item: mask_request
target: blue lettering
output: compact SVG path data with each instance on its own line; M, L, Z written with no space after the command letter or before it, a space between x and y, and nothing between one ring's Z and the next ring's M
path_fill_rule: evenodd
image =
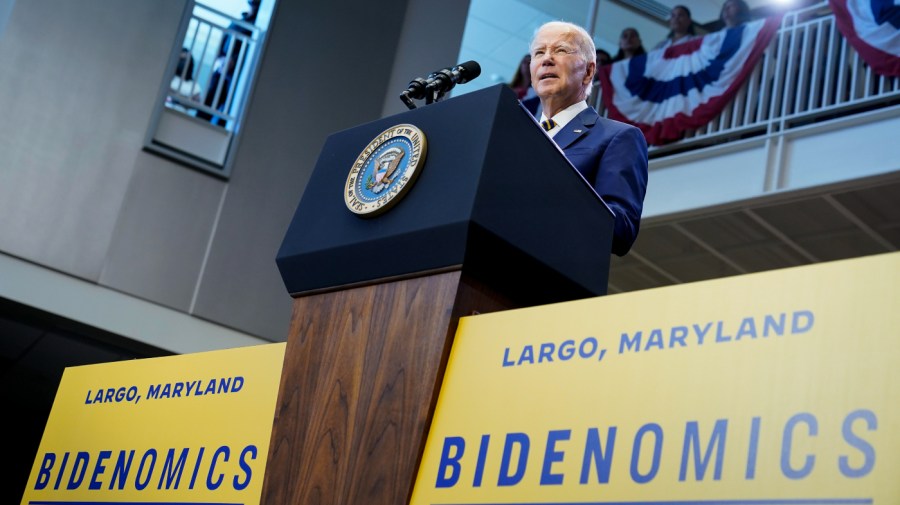
M654 478L659 469L663 439L663 433L662 429L658 424L652 423L648 423L641 427L635 436L632 452L632 458L630 468L631 479L635 482L641 484L649 482ZM638 468L639 464L643 438L648 432L652 432L655 436L655 441L650 468L646 474L641 474Z
M56 453L45 453L35 483L34 490L44 490L49 483L51 475L50 471L52 470L56 460Z
M534 364L534 354L532 346L528 345L523 348L523 349L519 360L517 364L521 365L524 363Z
M701 459L700 454L701 450L700 446L699 425L697 421L689 421L686 426L679 477L679 481L685 481L687 476L688 457L690 452L694 452L695 480L700 481L704 479L707 466L712 455L713 448L716 448L716 462L713 479L720 481L721 477L727 429L727 420L719 418L716 422L707 449Z
M768 337L771 333L778 336L782 336L784 334L785 322L785 314L781 313L777 321L772 315L766 315L764 320L763 331L763 337Z
M584 454L580 479L580 484L587 484L591 465L591 461L596 466L597 470L596 474L598 483L604 484L609 482L609 478L617 428L615 427L609 427L607 434L607 446L606 451L603 451L598 428L593 428L589 429Z
M484 468L486 461L488 446L489 448L490 435L486 434L481 436L481 439L475 473L473 480L473 487L480 487L482 484L484 472Z
M579 347L579 355L583 358L589 358L595 354L599 345L597 340L593 337L586 337L581 343ZM587 347L586 351L586 344L591 344Z
M562 462L564 458L564 451L556 451L556 444L560 441L565 441L570 440L571 430L551 430L548 434L540 482L540 485L559 485L563 484L563 474L552 474L552 465L556 462Z
M58 490L60 486L62 478L66 468L68 461L70 453L66 452L64 454L59 473L54 486L54 490Z
M498 486L510 486L518 484L521 480L525 473L530 445L530 441L526 433L510 433L506 435L498 480ZM518 463L515 472L511 474L509 473L510 469L513 450L515 446L520 446Z
M255 445L249 445L243 449L240 455L238 463L240 468L242 469L246 479L242 481L239 479L239 475L235 475L233 479L233 485L235 490L244 490L249 485L252 475L252 469L247 460L247 456L250 455L252 460L257 459L258 450Z
M806 455L805 462L801 468L795 470L791 465L791 452L794 428L798 424L802 422L807 424L809 428L809 433L812 437L817 435L818 427L816 418L812 414L804 413L793 415L786 423L783 434L781 456L781 469L783 474L790 479L800 479L809 475L813 469L815 458L813 455Z
M81 451L77 453L73 466L72 472L68 483L66 489L71 490L77 489L81 484L83 482L90 459L90 454L84 451Z
M637 331L632 338L629 337L628 333L622 333L620 339L619 354L623 354L627 350L631 350L636 352L640 351L642 333L641 331Z
M686 347L686 343L685 340L689 332L688 328L684 326L676 326L671 329L669 343L670 348L674 347L676 343L682 347Z
M157 453L155 449L149 449L142 457L138 469L138 473L135 480L135 488L140 491L146 488L149 484L155 464L157 456ZM141 482L141 474L146 465L147 467L146 479ZM147 462L149 458L149 465Z
M702 329L698 324L693 324L692 326L698 338L698 345L703 345L705 336L711 328L712 324L711 322L706 324Z
M161 385L151 385L148 390L147 397L149 399L155 399L159 397L160 393Z
M664 344L662 335L662 331L659 329L653 329L650 333L647 343L644 349L645 351L650 349L651 347L655 347L659 349L664 349Z
M118 480L118 490L123 490L128 476L135 452L134 449L128 452L124 451L120 451L115 465L113 469L113 474L108 489L112 491Z
M101 389L94 393L89 389L86 395L85 404L87 404L121 402L124 400L133 401L137 396L137 386L131 386L126 389L125 387ZM151 391L153 390L151 385Z
M735 336L735 340L740 340L742 337L747 336L754 339L757 337L756 331L755 320L751 317L745 317L742 321L737 332Z
M216 384L215 380L209 380L207 384L207 386L203 394L216 394Z
M558 355L561 361L566 361L570 359L574 356L575 350L575 344L574 340L566 340L560 345Z
M175 448L170 448L167 453L160 476L157 489L162 489L164 480L166 489L172 489L174 479L174 488L178 488L189 450L187 448L183 448L176 464L175 461Z
M172 391L172 396L175 397L181 397L182 391L185 387L183 383L179 382L180 383L175 383L174 387Z
M89 489L94 490L100 490L102 485L98 480L99 475L103 474L106 468L103 462L111 457L111 451L105 450L99 453L97 462L96 462L89 485Z
M205 447L200 447L198 453L196 461L189 485L189 489L193 490L195 486L196 479L198 475L199 470L203 455L205 451Z
M554 344L551 342L541 344L538 362L543 362L546 358L546 361L551 362L553 361L552 355L554 350Z
M228 446L221 446L214 453L210 464L210 468L207 477L207 489L214 491L220 487L224 478L223 472L218 474L214 480L213 476L220 456L222 456L223 461L229 461L230 449Z
M723 334L723 322L718 320L717 325L716 342L718 343L731 341L732 336Z
M459 461L463 455L465 450L465 440L461 437L446 437L443 445L441 457L437 474L436 488L446 488L454 486L458 481L461 471L461 466ZM448 468L450 471L450 476L445 476ZM451 450L455 451L451 456Z
M806 310L802 311L798 311L793 314L792 321L792 333L796 334L800 333L804 333L810 330L814 323L814 315L811 311Z
M755 478L755 473L759 440L760 425L761 419L759 416L752 418L751 429L748 453L745 475L745 479L752 480Z
M502 366L505 367L513 366L516 364L510 360L509 359L509 348L505 348L503 357L502 362Z
M866 427L869 431L877 430L877 420L873 411L860 409L852 412L845 418L842 427L842 434L844 439L852 446L860 451L863 456L863 462L859 467L855 468L850 465L849 460L849 456L843 455L839 457L839 467L842 474L851 478L859 478L868 475L873 469L875 462L875 452L874 448L871 444L857 436L853 431L853 423L858 419L865 421Z

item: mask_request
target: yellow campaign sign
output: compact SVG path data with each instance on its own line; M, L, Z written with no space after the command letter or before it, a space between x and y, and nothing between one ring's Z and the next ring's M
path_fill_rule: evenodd
M849 505L900 504L900 252L465 318L455 339L413 493L412 504L561 504Z
M216 351L66 368L63 374L21 504L136 504L141 503L194 504L259 504L285 348L284 342Z

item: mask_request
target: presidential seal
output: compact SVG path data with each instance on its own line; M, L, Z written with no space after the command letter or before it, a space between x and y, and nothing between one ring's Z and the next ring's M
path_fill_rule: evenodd
M425 136L419 128L409 124L399 124L384 131L371 141L356 159L349 173L345 186L344 197L347 208L361 217L373 217L385 212L398 202L409 190L418 176L426 155L427 145Z

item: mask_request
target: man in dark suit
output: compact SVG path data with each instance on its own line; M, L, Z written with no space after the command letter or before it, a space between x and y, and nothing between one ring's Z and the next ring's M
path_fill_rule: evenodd
M570 23L555 21L542 25L536 32L531 44L531 61L530 68L532 84L540 100L541 111L540 118L541 123L569 160L593 187L615 214L615 222L612 252L620 257L629 251L638 234L648 175L647 143L641 131L636 127L601 117L586 102L596 70L596 54L593 40L583 28Z

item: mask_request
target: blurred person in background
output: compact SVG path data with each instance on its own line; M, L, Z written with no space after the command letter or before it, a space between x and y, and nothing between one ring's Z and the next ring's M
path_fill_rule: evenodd
M643 46L642 41L638 32L634 27L626 27L621 33L619 39L619 50L611 61L616 62L646 53L645 49Z

